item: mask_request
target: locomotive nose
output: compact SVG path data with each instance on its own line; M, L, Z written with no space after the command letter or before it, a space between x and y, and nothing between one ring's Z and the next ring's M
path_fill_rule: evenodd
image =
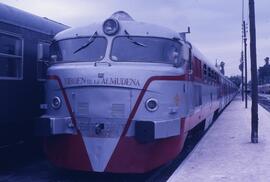
M160 68L145 68L136 65L119 67L111 66L108 70L104 71L104 65L96 64L98 65L82 63L75 65L71 63L69 64L57 65L49 69L49 79L46 86L48 91L47 96L48 109L43 123L49 123L48 128L53 130L52 135L65 136L69 138L74 138L74 141L69 140L64 144L69 147L73 146L78 137L82 146L72 148L74 154L81 150L89 160L91 166L89 170L99 172L110 171L118 171L129 162L122 159L119 155L127 151L125 146L129 143L133 147L134 151L127 150L129 154L136 155L139 148L143 146L140 142L151 141L158 139L179 135L179 119L175 117L176 111L172 112L167 110L175 105L171 102L171 95L175 95L175 88L170 92L166 91L162 92L158 91L163 84L166 87L172 84L162 81L156 81L150 84L151 76L155 74L156 69L160 72ZM59 162L59 165L63 165L70 157L75 160L82 159L80 156L70 156L71 153L64 154L56 151L57 145L48 144L50 149L56 149L51 152L56 159L60 158L65 162ZM163 114L157 110L165 110L170 114ZM150 137L143 135L146 131ZM139 140L141 135L144 140ZM168 70L164 68L164 73ZM133 171L133 166L129 170ZM141 160L135 158L132 160ZM178 86L173 87L178 89ZM73 163L71 165L73 169Z
M130 137L134 135L133 125L127 125L129 117L145 81L145 75L138 76L138 69L133 67L124 67L121 69L111 65L108 71L103 68L110 66L105 62L91 64L87 63L72 63L52 66L48 71L49 78L46 84L47 93L46 94L46 100L48 108L46 114L42 116L39 126L44 129L44 136L66 136L75 140L79 139L82 145L77 149L72 149L76 154L76 150L83 151L84 155L88 157L91 166L89 170L99 172L104 172L111 159L114 153L118 148L118 144L122 135ZM68 161L70 153L62 154L52 151L54 157ZM52 146L48 143L50 149L57 149L56 145ZM74 145L68 142L65 145ZM83 157L77 156L78 160ZM59 162L60 165L64 163Z

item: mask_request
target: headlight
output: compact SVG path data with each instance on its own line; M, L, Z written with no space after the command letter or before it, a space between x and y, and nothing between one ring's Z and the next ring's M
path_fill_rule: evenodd
M146 101L145 106L148 111L153 112L157 110L158 108L158 103L157 99L151 98Z
M110 35L115 35L119 30L119 22L116 20L111 18L107 20L103 23L103 30L105 34Z
M55 109L59 109L61 106L61 99L59 97L55 96L52 100L52 102L51 106Z

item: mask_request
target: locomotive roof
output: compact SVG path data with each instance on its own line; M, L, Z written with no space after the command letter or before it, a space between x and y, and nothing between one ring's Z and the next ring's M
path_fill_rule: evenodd
M69 27L63 24L54 21L44 17L43 18L29 13L10 6L0 3L0 22L4 22L5 23L14 25L25 28L31 30L51 35L54 35L60 31L69 28Z
M182 39L178 33L172 30L165 27L148 23L138 22L131 19L128 20L118 19L120 26L120 30L118 34L116 35L125 35L124 31L126 30L130 35L135 36L139 36L160 37L173 39L171 38L177 38ZM56 35L55 39L58 40L69 38L84 36L89 36L93 35L96 30L99 35L105 35L102 28L103 24L103 22L99 23L94 23L90 25L82 27L68 29Z

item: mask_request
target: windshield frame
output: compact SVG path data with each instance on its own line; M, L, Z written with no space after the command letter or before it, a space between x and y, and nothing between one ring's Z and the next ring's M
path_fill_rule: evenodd
M126 61L128 60L120 61L116 61L112 59L112 52L115 41L115 39L116 39L120 37L126 37L128 40L128 37L135 38L133 37L148 38L163 39L168 40L174 42L180 45L181 46L183 46L181 42L176 40L172 38L160 37L154 36L150 36L134 35L120 35L113 37L112 41L111 41L109 57L110 61L117 63L141 63L156 64L160 64L173 65L174 63L161 62L139 61L134 60ZM180 60L180 56L181 52L179 52L179 58Z
M52 64L67 63L92 63L103 60L106 56L106 54L108 47L108 42L109 42L106 36L100 35L96 35L98 36L93 36L93 39L94 37L96 41L97 38L101 38L105 39L106 44L104 53L103 58L98 59L94 61L84 60L86 61L81 61L67 60L55 61L50 60L51 65ZM51 49L53 45L62 41L75 39L86 38L86 42L90 37L91 39L91 35L87 36L81 36L66 38L58 40L53 40L53 41L50 46L50 56L54 55L56 54L51 54Z

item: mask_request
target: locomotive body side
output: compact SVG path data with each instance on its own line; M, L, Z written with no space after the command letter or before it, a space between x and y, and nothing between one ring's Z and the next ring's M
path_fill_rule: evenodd
M60 167L78 170L101 172L130 173L141 173L149 171L175 158L181 152L188 131L201 122L211 118L214 112L218 112L219 106L218 92L220 88L217 81L212 80L206 88L201 70L202 64L197 63L199 54L195 53L191 45L177 33L166 28L154 25L136 22L131 19L127 14L123 14L109 19L102 24L96 24L83 28L70 29L60 33L55 38L55 43L51 46L55 63L48 70L48 80L46 84L46 103L48 107L46 114L41 117L39 121L40 134L47 137L45 143L45 150L50 160ZM117 28L113 34L113 28Z

